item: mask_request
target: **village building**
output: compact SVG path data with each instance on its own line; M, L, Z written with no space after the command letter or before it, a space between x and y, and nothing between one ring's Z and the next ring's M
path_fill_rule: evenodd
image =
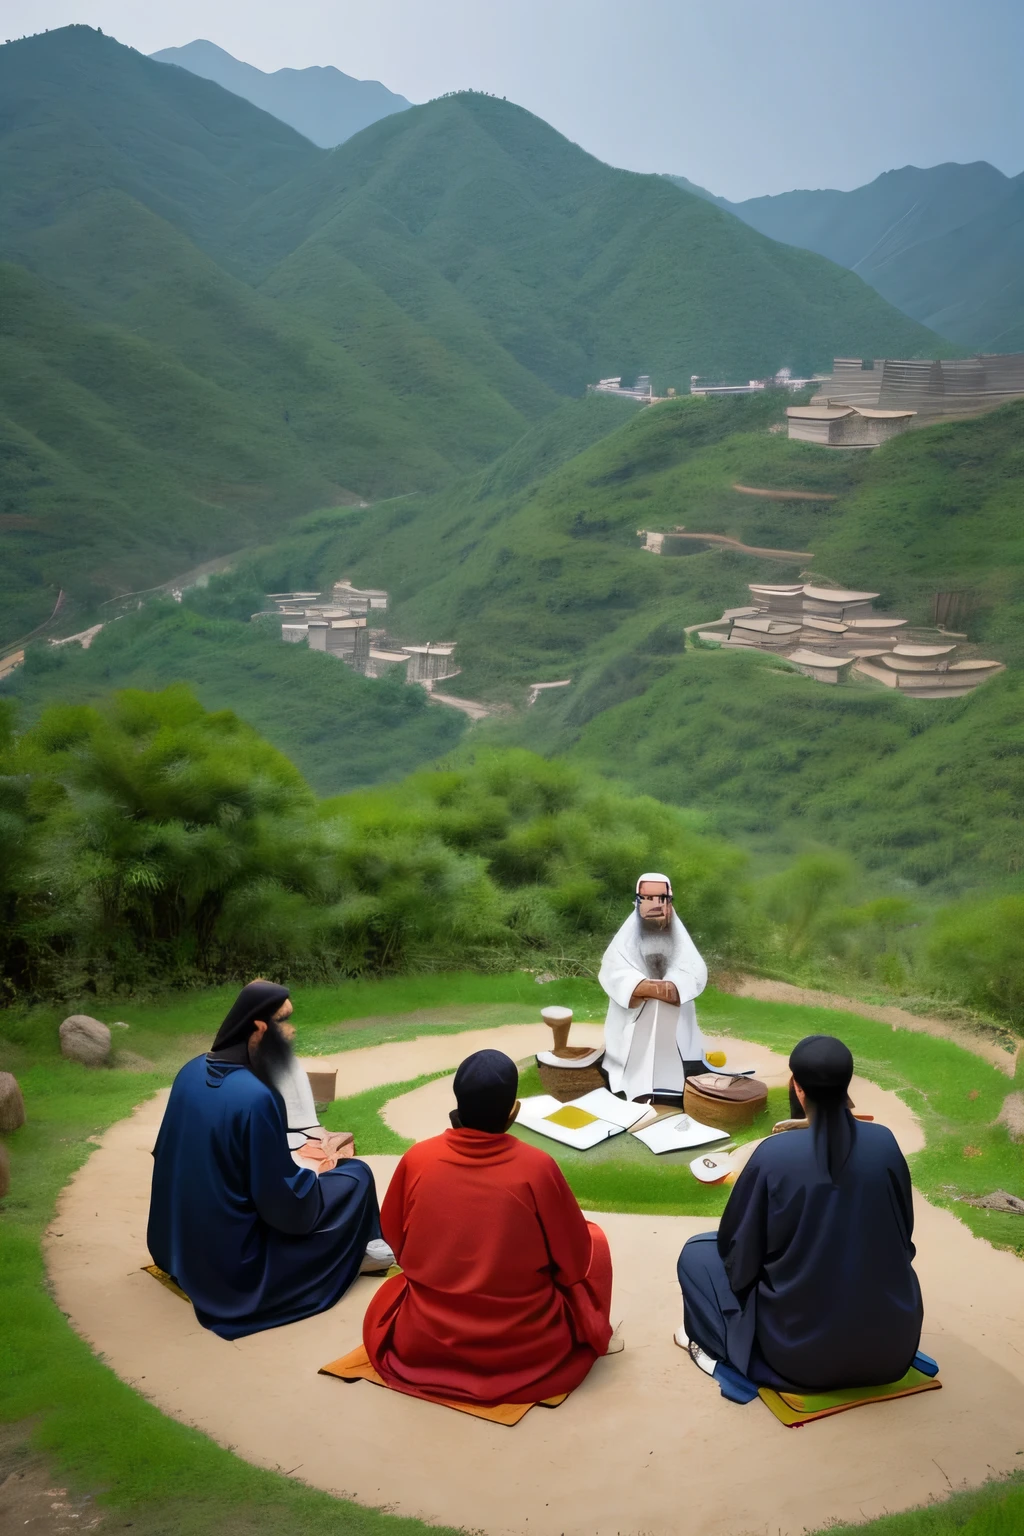
M916 412L912 410L882 410L870 407L846 405L812 405L787 407L788 435L790 440L808 442L832 448L856 449L873 448L906 431L911 425Z
M820 682L835 684L848 678L879 683L917 700L961 697L1006 668L1000 662L962 654L957 642L965 637L945 634L940 630L909 629L905 617L876 614L872 606L879 594L806 584L773 585L751 582L748 589L753 600L752 606L726 611L718 622L696 628L699 639L726 648L751 648L779 654L803 674Z
M435 682L457 676L460 670L454 663L455 642L448 643L402 646L402 651L409 656L408 680L425 686L430 690Z
M819 392L812 397L811 406L866 408L876 410L913 412L915 427L945 416L966 416L993 409L1012 400L1024 397L1024 353L979 355L969 359L875 359L866 364L859 358L834 358L832 375L822 380Z

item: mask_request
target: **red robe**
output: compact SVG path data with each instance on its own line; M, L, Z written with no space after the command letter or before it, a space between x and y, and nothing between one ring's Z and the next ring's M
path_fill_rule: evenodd
M374 1367L387 1384L410 1393L484 1404L533 1401L571 1391L581 1383L610 1340L611 1257L603 1230L586 1221L556 1162L549 1155L511 1136L458 1129L415 1145L405 1153L391 1182L381 1213L382 1230L404 1272L380 1285L364 1317L363 1342Z

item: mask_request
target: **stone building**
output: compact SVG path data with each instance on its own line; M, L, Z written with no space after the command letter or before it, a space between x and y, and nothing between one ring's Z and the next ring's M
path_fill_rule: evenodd
M1024 396L1024 353L983 355L955 360L875 359L866 365L860 358L834 358L832 376L821 381L820 391L812 397L811 405L829 407L847 406L913 412L915 427L940 417L970 415L991 409Z
M871 407L833 404L822 405L787 407L788 435L790 440L809 442L828 447L852 449L873 448L906 431L911 425L916 412L912 410L883 410Z
M450 643L404 646L400 649L409 656L408 680L431 688L434 682L457 676L460 669L454 665L455 642Z
M847 677L876 682L917 700L961 697L1006 668L999 662L959 653L958 638L932 629L909 630L906 618L875 613L872 605L879 594L805 584L775 585L752 583L748 589L753 600L752 606L727 611L715 625L700 626L698 638L728 648L753 648L781 655L805 676L834 685Z

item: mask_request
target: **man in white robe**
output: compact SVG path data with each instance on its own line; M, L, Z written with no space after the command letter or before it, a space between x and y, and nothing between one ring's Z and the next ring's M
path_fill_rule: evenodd
M627 918L604 954L598 981L610 999L605 1025L605 1055L603 1064L611 1091L634 1101L658 1096L681 1097L687 1073L704 1071L705 1042L698 1025L693 1001L707 984L707 967L673 908L671 881L661 873L646 873L637 882L635 911Z

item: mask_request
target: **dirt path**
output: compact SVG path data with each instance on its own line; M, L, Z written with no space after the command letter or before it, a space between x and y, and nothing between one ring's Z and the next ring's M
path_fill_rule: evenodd
M832 501L838 499L836 494L792 489L775 489L750 487L739 483L734 483L731 488L736 492L776 500L789 500Z
M666 537L707 543L719 547L723 547L745 554L770 559L805 561L813 560L814 556L811 552L749 546L729 536L706 533L676 531Z
M188 1306L142 1272L153 1142L168 1095L164 1091L109 1132L63 1193L45 1247L57 1304L113 1371L161 1409L258 1465L288 1472L327 1492L404 1515L501 1536L617 1536L676 1536L683 1509L688 1536L796 1536L836 1519L855 1522L924 1503L1018 1467L1024 1440L1024 1295L1019 1261L977 1240L954 1218L917 1197L917 1260L928 1307L923 1346L941 1362L944 1391L823 1421L796 1436L786 1431L759 1405L728 1404L671 1341L680 1313L674 1261L684 1240L709 1224L705 1218L601 1215L615 1263L615 1318L623 1322L626 1352L597 1364L586 1381L555 1414L536 1409L513 1431L363 1384L348 1386L316 1374L320 1365L355 1346L374 1281L361 1278L331 1312L229 1344L200 1328ZM472 1032L344 1054L347 1091L412 1076L437 1062L450 1067L477 1042ZM426 1132L440 1130L444 1107L438 1096L427 1124L422 1096L404 1101ZM506 1047L524 1055L544 1026L510 1026ZM369 1157L382 1196L398 1159ZM764 1048L733 1042L757 1061ZM505 1031L487 1031L485 1043L494 1046Z
M880 1006L827 992L798 987L781 981L744 975L727 985L720 979L718 989L734 995L768 1002L787 1003L853 1013L901 1029L928 1034L947 1040L975 1054L1010 1077L1014 1076L1021 1043L1006 1031L980 1026L976 1028L930 1016L920 1016L896 1006Z

